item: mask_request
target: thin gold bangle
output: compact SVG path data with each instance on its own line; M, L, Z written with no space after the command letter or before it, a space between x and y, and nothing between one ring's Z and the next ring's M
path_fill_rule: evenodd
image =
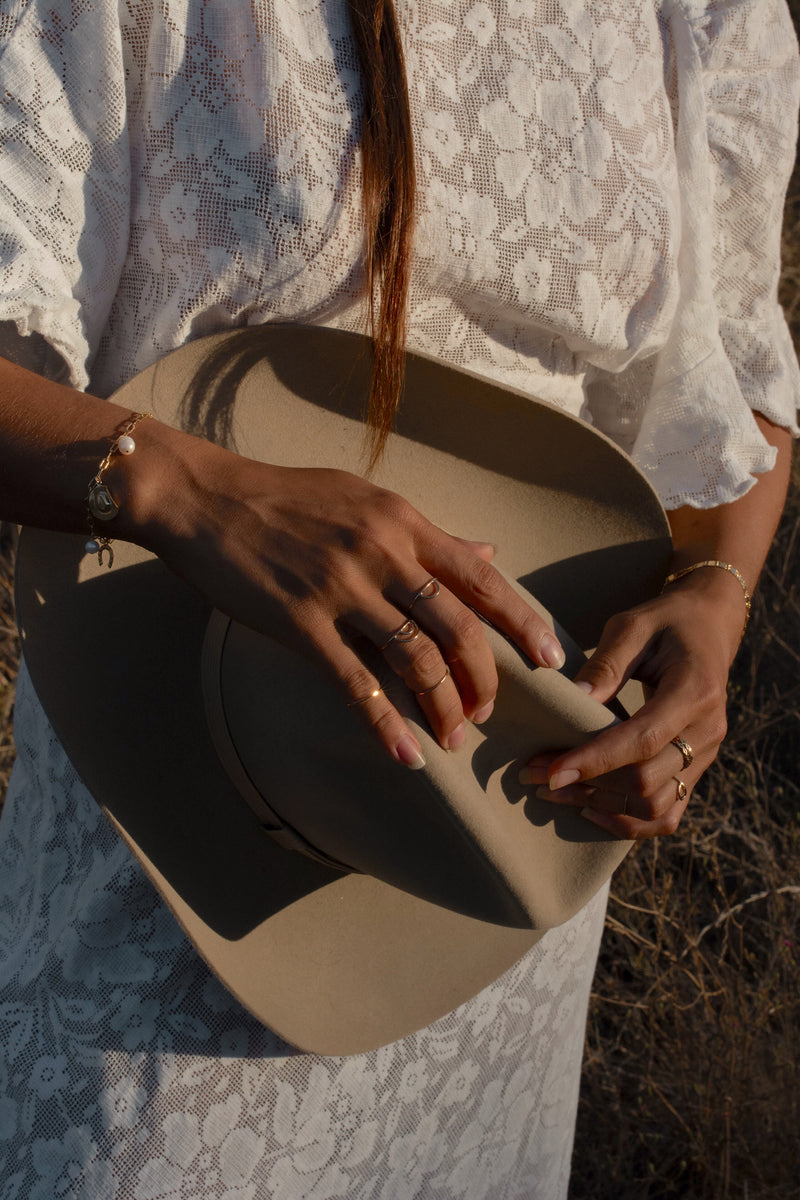
M704 560L692 564L668 575L663 584L662 591L669 585L697 570L705 567L718 568L726 571L737 579L743 591L746 609L746 615L741 637L743 637L749 621L751 613L752 598L746 582L740 570L730 563L718 560Z

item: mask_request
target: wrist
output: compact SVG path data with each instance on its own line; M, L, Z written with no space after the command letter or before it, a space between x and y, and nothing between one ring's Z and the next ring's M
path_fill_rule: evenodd
M203 462L217 448L200 439L174 429L154 419L139 422L135 431L136 451L129 455L115 454L104 477L120 510L102 531L112 538L119 538L137 543L155 552L172 538L191 536L202 507L198 484L204 473Z
M740 644L749 619L750 595L746 582L736 569L730 571L724 567L707 564L702 560L689 570L684 566L676 569L674 574L668 575L663 588L663 595L682 594L691 598L693 603L709 610L711 619L723 635L730 648L729 658L732 663Z

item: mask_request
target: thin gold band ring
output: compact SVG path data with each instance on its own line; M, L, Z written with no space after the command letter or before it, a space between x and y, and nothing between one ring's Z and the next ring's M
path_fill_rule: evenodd
M376 698L382 693L383 689L378 687L366 696L349 701L346 707L355 707L366 703L370 700Z
M407 607L407 612L410 613L412 608L417 601L422 600L427 600L436 598L440 593L440 585L437 579L431 577L413 596Z
M419 626L411 619L409 619L389 636L388 639L378 648L381 652L385 651L393 642L397 641L398 643L405 644L412 642L419 636L420 632Z
M415 692L415 695L419 697L429 694L436 690L447 678L450 674L450 669L448 665L445 671L444 675L432 686L421 691Z

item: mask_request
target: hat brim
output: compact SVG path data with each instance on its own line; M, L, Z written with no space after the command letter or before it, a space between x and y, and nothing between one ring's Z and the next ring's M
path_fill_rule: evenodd
M83 551L84 538L26 530L20 544L17 590L24 651L37 692L71 760L206 961L243 1004L290 1043L326 1055L357 1053L406 1035L456 1007L509 968L543 932L584 904L627 851L575 814L500 788L501 801L538 841L541 873L554 902L533 929L479 919L367 874L341 871L284 848L267 835L223 768L207 733L200 665L210 606L142 549L117 542L114 570L101 570ZM376 481L402 493L431 519L456 533L497 543L500 566L539 596L584 649L595 643L606 617L651 595L661 581L670 544L664 513L648 485L613 444L557 410L420 356L409 356L404 403ZM359 338L325 330L272 326L186 346L125 386L114 400L133 409L147 409L171 424L209 432L208 417L179 403L210 347L224 350L228 387L237 395L230 432L240 452L263 461L358 470L362 464L361 407L369 365ZM291 677L271 677L269 690L279 701L264 717L275 742L291 745L296 731L281 729ZM613 718L575 689L577 737ZM442 754L418 726L434 775ZM480 744L465 750L465 762L478 762ZM533 732L518 754L537 749ZM316 730L306 752L312 756L321 734Z

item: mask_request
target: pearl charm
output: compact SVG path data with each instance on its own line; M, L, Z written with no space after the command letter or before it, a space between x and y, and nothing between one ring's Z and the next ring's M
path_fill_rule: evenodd
M107 555L107 567L111 567L114 559L111 538L106 535L98 536L95 526L95 520L105 522L113 520L119 512L119 507L104 480L104 476L116 453L128 456L136 450L136 443L130 435L140 421L153 415L149 413L134 412L124 426L122 433L114 439L107 453L98 466L97 471L90 483L86 501L86 510L90 536L85 545L85 553L90 554L97 554L99 567L104 566L104 555Z

